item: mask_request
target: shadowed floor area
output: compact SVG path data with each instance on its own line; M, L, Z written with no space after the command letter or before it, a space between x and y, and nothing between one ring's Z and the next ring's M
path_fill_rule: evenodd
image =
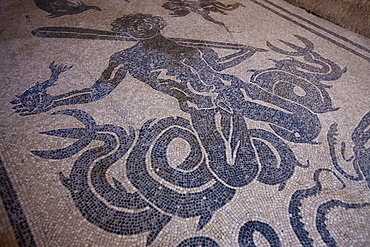
M370 8L370 2L366 0L344 0L338 1L334 0L324 1L314 1L292 0L286 0L290 3L303 8L312 13L338 24L342 26L353 30L367 37L370 37L370 20L369 16Z

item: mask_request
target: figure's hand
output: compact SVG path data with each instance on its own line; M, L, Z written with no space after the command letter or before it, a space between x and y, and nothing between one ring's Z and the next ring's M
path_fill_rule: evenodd
M50 71L51 70L52 74L49 79L41 83L38 83L24 92L21 96L17 96L19 99L9 102L14 105L13 109L22 116L36 114L50 110L53 102L53 98L51 95L47 94L46 89L54 85L58 79L59 74L68 70L74 66L68 66L63 64L57 65L53 61L49 66Z
M74 65L68 66L63 64L57 65L56 65L54 61L49 65L49 68L51 71L53 75L58 75L63 72L64 72L72 68L73 66Z
M31 115L40 113L45 112L50 109L49 107L52 103L52 96L47 94L45 90L38 90L37 83L36 86L32 87L24 92L21 96L17 96L18 98L19 99L9 102L14 105L12 108L15 109L15 113L19 113L22 116Z

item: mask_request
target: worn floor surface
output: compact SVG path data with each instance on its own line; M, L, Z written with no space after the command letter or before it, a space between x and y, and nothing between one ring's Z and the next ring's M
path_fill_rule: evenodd
M370 246L370 156L369 149L370 129L370 40L303 11L281 0L242 0L238 2L206 0L110 0L104 1L86 0L85 4L51 0L21 1L2 0L1 6L0 126L0 193L2 200L0 211L0 246L289 246Z

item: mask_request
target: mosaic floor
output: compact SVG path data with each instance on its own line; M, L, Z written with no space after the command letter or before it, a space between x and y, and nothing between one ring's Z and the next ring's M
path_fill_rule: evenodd
M0 206L0 246L221 246L370 246L370 40L319 18L280 0L192 0L87 0L83 3L58 0L13 1L1 0L0 5L1 17L0 120L0 194L3 202Z

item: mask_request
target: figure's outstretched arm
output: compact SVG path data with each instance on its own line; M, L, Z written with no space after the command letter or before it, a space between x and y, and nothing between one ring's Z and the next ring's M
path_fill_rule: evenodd
M265 51L264 49L246 48L241 48L236 52L232 54L223 57L219 57L219 56L213 49L207 48L202 48L201 50L203 59L207 62L209 66L211 66L214 70L219 71L225 70L225 69L233 67L239 64L247 59L253 55L258 51Z
M99 100L107 96L113 89L117 87L124 78L127 72L127 70L122 67L118 69L114 76L110 79L111 76L115 67L109 66L102 74L101 78L96 81L91 87L80 90L73 91L68 93L56 96L53 96L53 102L51 108L64 105L77 104L81 104L88 103Z
M120 68L114 73L118 66L116 62L110 62L108 67L104 71L101 76L91 87L79 90L72 91L64 94L54 96L47 94L46 89L49 86L41 87L38 84L25 91L18 99L11 102L14 106L13 109L22 116L36 114L48 111L51 109L59 106L75 104L82 104L96 101L105 97L123 80L127 72L127 70L123 67ZM62 66L64 69L65 65L60 65L58 68ZM52 71L52 77L54 74L53 69Z

